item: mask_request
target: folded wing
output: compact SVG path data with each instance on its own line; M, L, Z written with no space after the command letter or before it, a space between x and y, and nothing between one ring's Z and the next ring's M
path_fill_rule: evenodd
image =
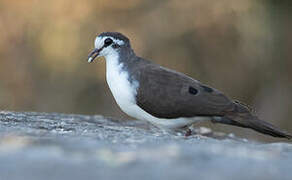
M148 63L147 67L141 68L136 72L138 80L140 82L136 98L138 106L147 112L158 118L177 118L182 117L205 116L222 116L229 111L233 111L236 105L228 98L219 91L213 88L207 86L181 73L159 66Z

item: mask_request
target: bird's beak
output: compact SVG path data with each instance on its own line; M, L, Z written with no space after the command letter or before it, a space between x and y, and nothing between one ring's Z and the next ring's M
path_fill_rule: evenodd
M88 56L88 60L87 60L90 64L99 54L99 53L102 49L103 48L97 49L99 48L96 48L92 51L91 52Z

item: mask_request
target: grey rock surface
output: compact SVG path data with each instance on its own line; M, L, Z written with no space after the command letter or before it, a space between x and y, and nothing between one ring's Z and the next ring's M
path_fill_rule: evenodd
M205 131L208 136L194 135L187 137L179 133L166 133L142 121L126 121L116 120L99 116L71 115L52 113L14 112L0 111L0 180L28 179L32 180L71 179L142 179L194 179L207 180L216 179L222 180L231 179L243 180L250 179L271 179L292 180L292 145L288 143L274 143L266 144L249 141L226 135Z

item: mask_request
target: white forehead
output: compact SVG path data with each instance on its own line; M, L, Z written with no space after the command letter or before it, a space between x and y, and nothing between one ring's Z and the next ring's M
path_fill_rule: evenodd
M119 39L116 39L110 36L103 36L101 37L97 36L95 40L95 48L101 48L104 44L105 39L109 38L112 39L115 44L121 45L125 44L123 43L125 42Z

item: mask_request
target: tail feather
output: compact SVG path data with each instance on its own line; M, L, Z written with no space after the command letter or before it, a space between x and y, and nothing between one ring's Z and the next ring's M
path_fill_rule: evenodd
M272 136L282 138L292 139L292 135L288 134L288 133L283 131L269 123L259 119L256 116L254 119L250 121L249 129L250 127L256 131Z
M283 138L292 139L292 135L281 130L273 125L269 123L259 119L255 116L254 116L249 113L235 113L237 114L227 115L219 119L212 120L215 122L232 125L241 127L245 128L249 128L261 133L269 135L274 137Z

